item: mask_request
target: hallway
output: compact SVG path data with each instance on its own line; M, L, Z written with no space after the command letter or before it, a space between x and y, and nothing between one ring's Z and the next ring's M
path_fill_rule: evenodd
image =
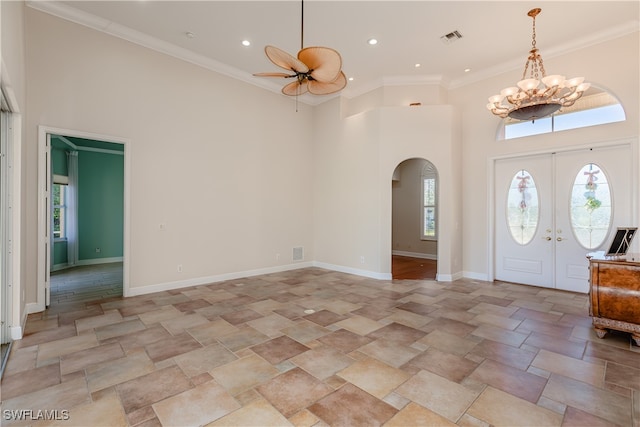
M435 280L437 273L437 260L410 257L394 255L392 257L392 276L394 280Z

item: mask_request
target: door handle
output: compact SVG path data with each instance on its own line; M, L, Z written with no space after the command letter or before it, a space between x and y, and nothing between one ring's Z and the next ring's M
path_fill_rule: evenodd
M547 237L542 237L542 239L549 241L550 241L553 239L549 236L545 236Z
M565 240L565 239L561 237L557 237L556 241L557 240L559 242Z

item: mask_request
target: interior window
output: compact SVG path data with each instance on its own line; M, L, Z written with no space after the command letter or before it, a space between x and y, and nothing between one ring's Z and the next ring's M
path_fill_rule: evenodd
M55 239L62 239L66 238L66 193L67 185L64 184L54 183L52 187L53 191L53 233Z
M422 193L423 197L422 210L422 239L437 239L437 173L433 164L427 162L422 171Z

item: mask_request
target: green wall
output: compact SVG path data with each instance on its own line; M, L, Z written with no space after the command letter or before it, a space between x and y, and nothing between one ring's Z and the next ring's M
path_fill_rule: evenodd
M87 151L79 151L78 158L78 228L79 244L78 255L79 261L104 258L123 257L124 181L124 155ZM100 253L96 252L96 248L100 248Z
M67 151L63 149L53 146L51 150L51 154L52 168L54 174L59 175L68 176L67 161Z
M109 258L119 258L123 256L124 176L124 158L122 154L94 151L88 151L80 149L78 158L78 262L84 262ZM68 176L67 161L67 152L70 147L53 136L51 152L52 170L54 174ZM63 240L54 242L52 258L52 267L64 265L67 263L67 243ZM112 144L67 137L67 139L78 145L82 144L101 149L110 149ZM114 146L114 150L122 151L121 146ZM108 147L96 146L96 144L110 145ZM96 248L100 248L100 252L96 252Z

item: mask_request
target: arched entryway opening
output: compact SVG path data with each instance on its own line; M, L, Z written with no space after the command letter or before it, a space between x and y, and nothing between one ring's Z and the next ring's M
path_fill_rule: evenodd
M420 158L411 158L402 162L395 168L392 179L392 246L391 250L392 258L392 279L436 280L437 275L438 243L438 172L434 165L426 159Z

